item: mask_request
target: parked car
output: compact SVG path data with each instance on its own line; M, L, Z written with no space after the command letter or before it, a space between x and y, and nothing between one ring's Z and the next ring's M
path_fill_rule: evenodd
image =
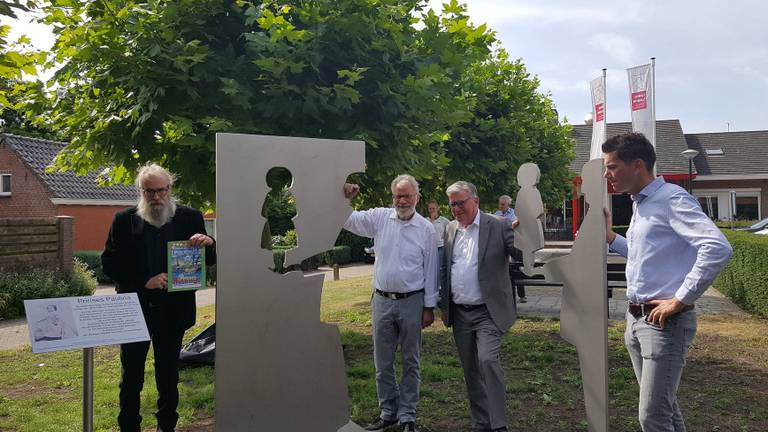
M748 227L744 228L737 228L733 230L738 231L757 232L763 230L768 229L768 218L766 218Z
M762 230L754 232L754 234L763 235L768 235L768 228Z

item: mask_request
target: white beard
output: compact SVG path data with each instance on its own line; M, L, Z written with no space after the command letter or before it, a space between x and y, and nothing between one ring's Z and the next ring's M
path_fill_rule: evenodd
M402 208L396 206L395 208L398 216L400 219L405 220L410 219L415 212L415 207Z
M154 206L142 196L139 201L137 208L138 215L146 222L155 227L160 228L171 220L176 210L176 203L171 197L164 199L162 205L156 205Z

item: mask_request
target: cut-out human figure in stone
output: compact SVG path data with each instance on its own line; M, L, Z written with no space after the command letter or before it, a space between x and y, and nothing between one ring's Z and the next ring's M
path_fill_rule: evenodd
M606 255L607 251L603 200L606 183L602 176L603 164L602 159L594 159L585 164L582 171L582 190L591 210L586 214L570 254L547 262L544 267L545 279L563 283L560 320L562 337L577 348L582 378L589 432L607 432L609 419L608 412L608 391L607 296Z
M320 321L320 304L324 274L304 275L300 272L276 273L269 269L274 265L272 251L260 247L266 218L261 215L268 188L265 179L268 171L277 166L286 168L294 178L291 188L297 207L297 215L293 220L300 244L286 254L285 266L289 266L331 248L351 210L338 188L349 175L364 168L364 142L229 134L218 134L217 139L217 172L218 284L216 304L217 332L215 404L216 430L228 432L277 431L355 432L363 429L349 420L348 398L344 360L338 327Z
M544 213L544 209L540 194L537 186L540 179L540 171L537 165L533 163L524 163L518 170L517 178L520 189L517 194L515 206L517 216L519 223L515 228L515 235L514 246L522 253L523 265L522 272L531 277L536 273L534 269L534 261L535 252L545 246L545 242L541 220Z
M292 199L292 195L289 188L292 182L292 176L290 172L283 167L276 167L269 170L266 176L266 180L269 191L264 202L262 210L262 215L267 221L263 228L262 239L262 248L272 250L272 233L283 233L296 229L292 220L296 215L295 205L291 208ZM285 268L282 261L280 265L284 272L295 269L295 267ZM279 207L289 207L281 212L276 209ZM280 256L284 261L284 256Z

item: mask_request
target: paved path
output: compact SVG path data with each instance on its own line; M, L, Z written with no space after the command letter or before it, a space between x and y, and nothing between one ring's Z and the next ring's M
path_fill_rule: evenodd
M534 316L557 317L560 311L561 287L526 287L528 303L518 303L518 313L523 316ZM26 320L22 319L0 321L0 350L17 349L29 344L29 338ZM735 304L711 287L696 303L696 307L700 314L722 314L745 315ZM624 289L613 289L613 298L609 300L609 319L623 320L627 302ZM373 265L367 264L355 264L340 268L340 279L345 279L371 275L373 271ZM205 306L215 303L215 288L197 291L197 306ZM94 295L105 295L114 294L114 288L110 286L99 286ZM326 274L326 280L332 280L332 269L328 267L323 267L308 274L322 272Z

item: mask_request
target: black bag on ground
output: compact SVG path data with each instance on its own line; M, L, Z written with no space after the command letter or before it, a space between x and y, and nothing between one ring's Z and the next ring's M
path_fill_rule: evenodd
M214 323L190 341L182 346L179 356L179 362L185 365L214 365L215 361L215 323Z

